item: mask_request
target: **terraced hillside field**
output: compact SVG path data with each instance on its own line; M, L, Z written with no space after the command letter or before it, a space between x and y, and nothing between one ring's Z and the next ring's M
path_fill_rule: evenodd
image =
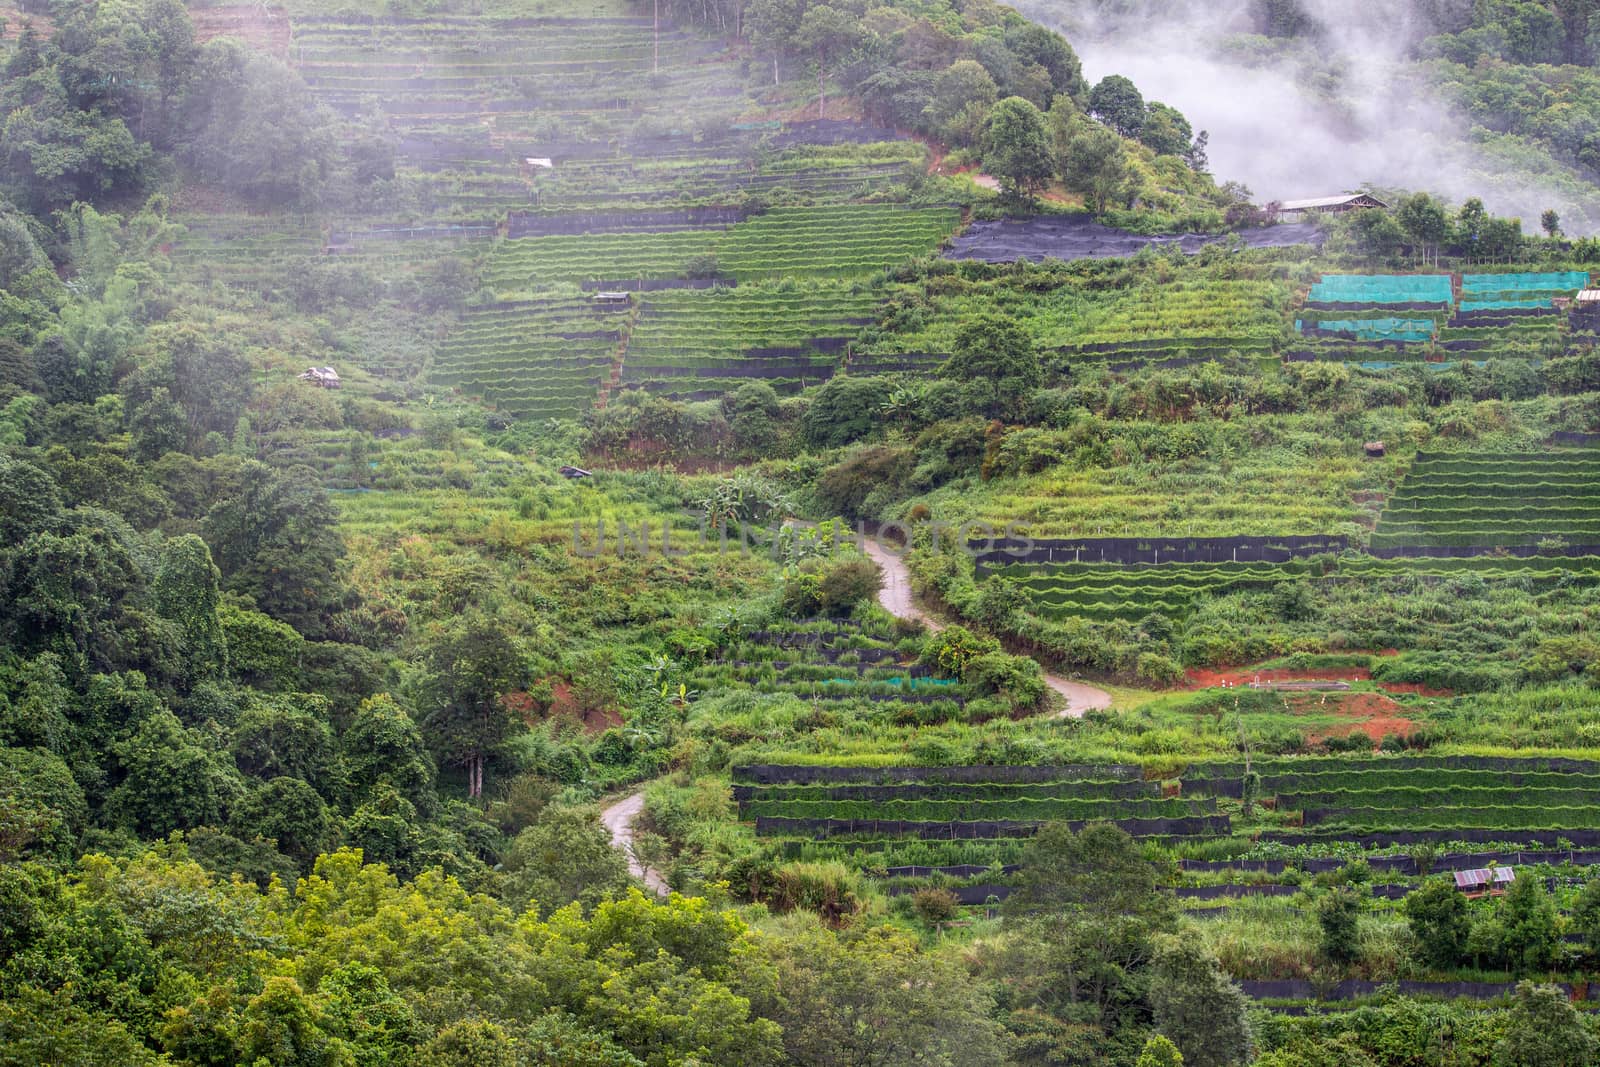
M954 209L922 209L885 205L843 205L817 208L777 208L728 227L710 226L651 232L550 235L508 240L499 245L486 271L486 284L504 294L557 282L619 283L635 280L688 278L692 269L723 274L739 280L782 277L861 277L934 250L955 228L960 214Z
M869 286L847 282L781 282L702 290L671 290L641 295L638 324L633 328L621 377L621 385L676 396L732 390L743 380L763 380L784 392L830 378L837 366L841 349L872 316L877 297Z
M1402 485L1388 501L1371 539L1374 550L1459 552L1504 547L1530 552L1541 544L1563 550L1570 547L1600 545L1600 453L1588 448L1521 454L1436 453L1419 455Z
M1425 362L1442 370L1448 361L1469 360L1480 364L1491 359L1530 359L1559 353L1564 322L1555 302L1588 285L1588 275L1582 271L1462 274L1458 292L1448 275L1326 275L1312 287L1304 307L1296 313L1295 330L1299 337L1288 358L1298 360L1330 359L1354 362L1366 369L1380 370L1407 363Z
M949 354L961 324L979 310L995 310L1028 329L1041 349L1054 350L1074 364L1160 363L1174 365L1235 354L1269 353L1284 333L1284 317L1291 295L1288 284L1270 277L1242 278L1198 273L1167 284L1105 287L1067 278L1055 285L1015 284L1003 278L982 282L943 281L937 294L904 293L889 307L890 323L898 328L873 337L862 365L881 363L896 370L909 360ZM896 319L899 304L915 310L917 326L908 329Z

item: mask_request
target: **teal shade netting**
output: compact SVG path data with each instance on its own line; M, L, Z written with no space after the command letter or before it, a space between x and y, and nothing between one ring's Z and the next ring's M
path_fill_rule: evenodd
M1414 343L1426 343L1433 340L1435 327L1434 321L1427 319L1380 318L1367 320L1310 320L1309 327L1317 330L1351 336L1358 341L1368 341ZM1302 333L1308 327L1305 322L1297 320L1296 329Z
M1462 295L1464 311L1467 302L1510 300L1537 295L1552 295L1569 294L1588 287L1589 273L1581 271L1483 274L1463 274Z
M1417 303L1450 304L1454 299L1451 277L1445 275L1326 275L1310 289L1309 301L1320 303L1385 304L1408 304Z

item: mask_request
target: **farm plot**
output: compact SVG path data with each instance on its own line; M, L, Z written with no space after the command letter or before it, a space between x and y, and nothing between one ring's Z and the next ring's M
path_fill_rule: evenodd
M952 209L922 209L869 205L845 205L823 208L778 208L723 229L697 229L650 233L615 233L541 236L504 241L497 249L486 273L486 283L504 294L555 282L619 282L636 279L675 279L688 277L692 270L718 272L743 280L784 277L831 278L862 277L930 251L954 229L960 215Z
M1286 450L1259 451L1227 472L1212 464L1154 464L1079 472L1061 467L1036 475L994 480L977 487L937 490L918 498L940 522L980 524L975 538L1011 528L1016 536L1057 539L1118 537L1167 538L1262 537L1356 535L1359 512L1350 495L1369 480L1373 470L1352 456L1321 456L1315 460Z
M1309 574L1309 565L1302 563L1282 564L1177 564L1121 566L1115 564L1011 565L994 571L991 575L1012 580L1026 594L1035 613L1052 618L1072 617L1137 620L1155 612L1180 619L1201 599L1247 589L1269 589L1283 582L1296 580Z
M460 327L446 341L435 358L431 378L438 384L455 387L521 417L575 417L594 403L600 384L609 377L611 365L630 317L629 305L599 305L579 294L532 301L507 302L469 312Z
M180 216L185 232L175 243L168 256L176 268L203 284L214 283L244 289L257 289L282 284L285 278L308 260L322 256L324 242L320 225L301 215L268 216L212 214Z
M1030 836L1044 821L1110 821L1141 838L1228 835L1229 819L1216 813L1215 801L1165 797L1158 783L1143 781L1136 766L1014 767L735 767L733 792L742 820L754 822L757 835L785 854L804 859L841 859L893 882L884 885L891 892L906 891L930 880L984 884L972 903L1008 892L1004 885L1021 854L1016 838Z
M985 580L1008 579L1027 596L1031 610L1042 617L1139 620L1154 612L1181 620L1211 599L1245 591L1270 590L1285 582L1376 583L1399 580L1446 581L1472 577L1490 583L1511 583L1530 590L1547 590L1553 585L1600 579L1600 557L1564 558L1429 557L1382 559L1347 551L1316 564L1302 560L1284 563L1085 563L1019 562L979 568Z
M760 379L780 389L798 388L831 377L837 365L840 351L870 317L876 301L872 291L863 286L834 282L795 284L786 282L704 290L670 290L641 296L641 316L632 334L621 383L665 394L734 389L740 379Z
M1196 273L1172 284L1103 289L1063 276L1056 285L1044 285L1035 277L1026 284L1006 278L963 282L943 278L938 293L902 292L886 313L897 328L874 337L868 348L872 355L892 363L897 356L950 352L962 323L979 310L996 310L1027 329L1041 349L1053 349L1073 364L1218 358L1231 354L1268 354L1284 334L1284 313L1291 295L1286 283L1269 278L1232 278ZM914 308L918 321L914 328L899 321L901 307Z
M1507 454L1436 453L1419 455L1401 487L1390 497L1371 539L1375 553L1405 554L1406 550L1460 550L1461 554L1496 547L1517 548L1529 554L1542 544L1553 549L1600 545L1600 469L1591 453L1579 449L1541 453Z
M985 221L974 224L950 247L947 257L994 263L1009 263L1023 260L1038 262L1053 259L1062 261L1130 257L1147 247L1163 248L1176 245L1186 253L1194 253L1211 243L1238 238L1249 247L1270 248L1310 245L1320 247L1324 234L1317 224L1276 225L1223 236L1186 235L1182 237L1142 236L1096 223L1087 215L1075 216L1042 216L1030 219Z
M652 21L642 18L561 18L500 20L441 17L402 22L349 20L339 15L305 15L294 19L293 55L309 85L329 105L350 115L376 109L403 131L500 124L506 117L538 112L559 116L571 135L598 142L647 113L663 113L685 122L741 90L737 69L716 44L675 29L659 35L659 70Z
M959 717L969 695L968 688L952 680L935 677L930 669L909 662L896 650L894 631L888 626L842 619L745 634L727 644L716 657L701 665L690 677L689 686L709 695L741 692L792 697L818 706L853 704L876 709L894 721L910 723L942 721ZM765 546L753 546L752 551L761 552Z

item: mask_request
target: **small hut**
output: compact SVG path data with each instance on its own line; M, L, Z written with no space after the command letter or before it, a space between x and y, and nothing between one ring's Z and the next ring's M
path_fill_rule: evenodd
M578 480L592 477L592 472L573 466L567 465L560 468L559 473L564 477L570 480Z
M1462 892L1471 900L1487 895L1502 895L1515 879L1515 870L1510 867L1495 867L1458 871L1454 872L1454 881L1457 889Z
M320 388L336 390L342 388L342 381L338 373L332 367L311 367L305 372L298 376L300 380L309 382Z
M1340 214L1368 208L1387 208L1387 204L1368 194L1360 193L1329 197L1284 201L1276 204L1276 214L1280 216L1291 216L1299 218L1311 215Z
M1383 458L1386 454L1386 449L1384 441L1369 441L1364 444L1365 455L1370 459Z

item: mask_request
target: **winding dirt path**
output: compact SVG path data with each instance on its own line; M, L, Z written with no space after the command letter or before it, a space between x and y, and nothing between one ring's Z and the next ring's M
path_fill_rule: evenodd
M641 790L632 794L601 809L601 820L610 834L613 847L622 852L626 858L630 875L643 881L647 887L658 896L665 897L671 890L658 873L642 864L635 854L633 827L644 806L644 796Z
M880 604L894 616L922 621L932 631L943 629L942 625L915 604L908 572L902 557L873 539L867 538L862 541L865 552L882 570L883 578L878 597ZM1099 688L1046 673L1044 677L1047 685L1066 699L1066 707L1057 717L1080 718L1088 711L1108 709L1112 706L1112 695Z

